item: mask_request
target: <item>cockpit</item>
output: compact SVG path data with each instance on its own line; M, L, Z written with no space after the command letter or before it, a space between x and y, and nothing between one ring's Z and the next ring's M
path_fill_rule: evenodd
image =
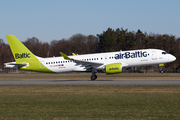
M171 53L166 52L162 52L163 55L169 54Z
M161 54L163 56L159 57L165 60L166 58L168 62L171 62L176 60L176 57L165 51L162 51Z

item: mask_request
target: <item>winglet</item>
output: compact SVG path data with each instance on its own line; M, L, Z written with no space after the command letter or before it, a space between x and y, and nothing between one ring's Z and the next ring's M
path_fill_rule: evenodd
M62 52L58 52L62 55L60 56L63 56L64 59L72 59L70 58Z
M74 56L76 56L76 54L74 53L71 54Z

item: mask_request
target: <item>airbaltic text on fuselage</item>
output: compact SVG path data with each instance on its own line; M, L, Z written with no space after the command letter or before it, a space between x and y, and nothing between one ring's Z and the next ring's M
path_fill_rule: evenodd
M115 54L115 59L120 59L127 58L125 59L132 58L136 58L147 57L149 54L148 55L146 51L135 51L133 52L127 52L123 53Z
M16 53L15 56L16 59L26 58L30 58L30 53L21 53L23 54Z

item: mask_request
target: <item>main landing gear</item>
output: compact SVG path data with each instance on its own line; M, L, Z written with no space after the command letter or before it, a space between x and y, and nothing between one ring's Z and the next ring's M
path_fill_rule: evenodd
M93 81L97 79L97 75L93 74L91 76L91 80Z
M93 81L97 79L97 74L96 76L97 70L95 69L92 70L91 80Z

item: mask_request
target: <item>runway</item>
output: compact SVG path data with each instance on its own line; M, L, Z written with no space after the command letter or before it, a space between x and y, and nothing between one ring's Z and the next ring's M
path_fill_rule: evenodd
M75 73L67 74L69 73L57 74L38 74L34 73L36 74L0 74L0 85L180 85L180 74L178 73L166 73L162 74L156 73L124 73L118 74L108 75L101 73L97 74L98 78L97 80L93 81L90 80L91 73Z
M180 85L180 80L98 80L94 81L88 80L0 80L0 85Z

